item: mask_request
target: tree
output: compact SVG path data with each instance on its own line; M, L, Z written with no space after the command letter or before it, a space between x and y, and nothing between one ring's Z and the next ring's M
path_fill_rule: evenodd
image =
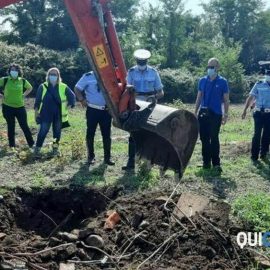
M207 23L209 24L211 23L218 26L221 33L224 38L225 43L229 46L233 45L236 42L240 42L242 45L242 50L240 56L240 60L244 65L248 72L252 72L252 64L256 58L254 54L254 48L250 47L253 42L252 39L254 36L257 23L263 8L263 0L252 0L248 1L244 0L211 0L208 5L204 4L203 6L206 13Z
M136 26L135 21L136 23L136 13L137 15L140 0L112 0L111 4L110 6L115 20L116 26L117 31L120 36L124 33L129 29L132 28L134 29Z
M179 55L181 51L181 45L183 41L182 39L183 35L183 21L181 17L183 10L183 5L182 0L159 0L163 4L164 16L165 33L166 63L166 67L172 68L178 66Z
M41 31L41 23L44 19L45 9L45 2L42 0L31 0L27 1L21 2L15 5L12 5L2 10L0 10L0 14L7 17L2 24L6 23L6 22L10 23L11 27L11 31L2 38L10 43L24 44L28 42L34 43L37 42Z
M23 45L27 43L32 43L44 46L51 49L62 50L72 49L78 47L78 38L69 16L65 8L62 0L29 0L13 5L12 5L1 11L2 15L7 16L3 23L9 22L11 26L11 31L2 35L2 40L6 41L10 44L14 43Z

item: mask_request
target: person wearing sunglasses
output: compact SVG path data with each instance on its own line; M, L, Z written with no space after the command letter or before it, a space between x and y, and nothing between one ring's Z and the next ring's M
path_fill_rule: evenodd
M210 169L212 165L217 171L222 172L220 161L220 147L219 136L221 124L226 124L228 118L229 104L229 89L227 80L219 74L220 64L218 58L209 58L207 69L207 74L199 80L197 97L195 105L195 115L198 117L200 138L202 143L202 147L203 169Z

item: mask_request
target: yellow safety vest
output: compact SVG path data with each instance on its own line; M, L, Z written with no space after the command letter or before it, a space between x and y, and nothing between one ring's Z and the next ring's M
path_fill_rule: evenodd
M61 102L61 117L62 123L68 122L68 117L67 98L65 93L66 91L67 85L63 83L59 83L58 88L60 98ZM42 93L41 104L39 109L39 113L41 110L43 105L43 101L45 94L46 96L48 86L48 82L46 82L41 85L43 86Z

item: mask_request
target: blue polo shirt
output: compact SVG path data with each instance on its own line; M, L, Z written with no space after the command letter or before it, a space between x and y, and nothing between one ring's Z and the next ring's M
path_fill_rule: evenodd
M198 91L202 92L201 108L202 107L206 107L210 109L217 114L223 115L222 114L222 104L224 101L224 94L229 92L229 89L227 80L221 76L218 75L215 80L211 81L209 77L210 76L205 76L200 79L199 82L198 87Z
M270 109L270 84L265 81L258 81L253 87L249 94L255 97L256 99L256 107L261 109L262 108L266 109Z
M77 83L75 87L80 91L85 93L86 96L86 100L88 104L91 104L99 106L105 106L106 104L105 100L101 91L102 90L99 90L97 81L95 76L93 72L89 72L89 73L84 74L81 78Z
M157 70L152 67L147 65L147 67L144 71L139 70L137 66L135 66L129 69L127 77L127 83L134 86L135 92L142 92L144 93L156 91L157 92L162 90L163 86L161 82L161 80Z

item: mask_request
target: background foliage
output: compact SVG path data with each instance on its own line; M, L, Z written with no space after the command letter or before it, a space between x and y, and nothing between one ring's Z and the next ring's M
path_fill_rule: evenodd
M270 51L270 10L264 10L264 0L210 0L208 5L203 5L204 13L197 16L184 10L184 0L157 0L158 5L146 5L142 0L113 0L111 6L127 67L134 66L133 51L138 48L145 48L151 50L152 56L150 63L159 69L163 81L165 92L165 102L180 99L184 102L194 102L195 98L198 79L205 74L207 60L211 57L219 57L221 64L221 75L228 79L231 91L231 102L242 102L250 88L256 80L259 69L257 61L269 59ZM0 69L0 74L3 75L9 63L17 62L24 67L26 77L36 86L44 79L44 75L47 69L52 66L59 67L66 82L73 86L83 73L88 71L89 67L84 52L81 48L74 28L62 0L29 0L8 7L0 11L3 27L0 33L1 64Z

